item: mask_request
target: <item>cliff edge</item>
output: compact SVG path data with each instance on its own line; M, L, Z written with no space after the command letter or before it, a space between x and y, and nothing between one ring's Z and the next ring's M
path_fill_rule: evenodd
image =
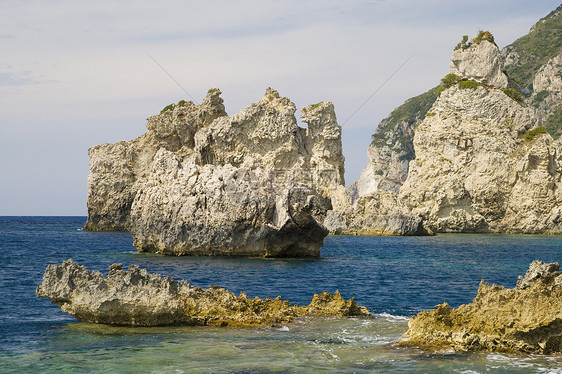
M440 86L407 101L379 125L368 150L369 161L359 180L347 188L353 200L353 206L343 212L333 227L343 233L414 234L437 232L485 232L562 234L559 188L562 175L562 149L560 117L561 92L559 43L541 40L549 48L542 52L540 61L536 61L524 84L534 81L535 92L526 85L524 90L505 73L504 68L520 75L531 54L528 45L546 33L559 40L558 31L562 14L559 8L535 26L528 35L500 52L490 32L482 31L470 41L466 35L456 47L451 57L449 74L444 77Z
M421 217L439 232L562 233L561 210L562 196L559 191L562 168L562 143L553 139L539 123L533 109L525 103L521 94L499 67L500 52L492 38L482 32L470 45L461 47L453 53L450 72L446 77L440 95L422 122L417 126L413 140L416 157L410 164L408 177L400 189L398 198L413 214Z

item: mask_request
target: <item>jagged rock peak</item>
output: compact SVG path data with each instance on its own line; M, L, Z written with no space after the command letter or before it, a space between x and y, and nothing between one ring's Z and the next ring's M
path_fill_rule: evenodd
M179 325L209 325L229 327L262 326L270 326L290 322L301 316L332 316L337 317L360 316L369 316L368 310L364 307L358 306L353 299L345 300L337 290L333 295L327 292L314 295L312 302L307 306L292 305L286 300L267 298L263 300L259 298L249 299L243 291L237 296L229 290L216 286L205 289L195 287L183 280L177 282L172 278L149 273L135 265L130 265L128 270L124 270L121 263L110 265L108 275L104 277L100 271L91 271L70 259L60 264L51 264L47 266L41 283L36 290L36 296L49 298L53 303L61 307L62 311L72 315L81 321L117 325L144 326Z
M507 88L509 83L508 77L501 69L501 53L492 36L489 32L484 31L480 31L477 37L473 38L468 44L466 35L456 48L451 58L450 69L450 73L466 79L473 80L491 86L502 88Z
M546 284L549 284L556 280L560 274L559 268L560 268L559 263L545 263L538 260L534 260L530 265L524 276L519 276L516 287L518 289L525 289L531 287L535 282L540 281ZM558 280L562 281L562 278Z
M90 173L88 179L88 220L85 228L92 230L129 230L133 234L134 244L139 250L178 255L238 255L276 257L318 256L326 231L321 222L331 207L330 198L339 199L344 185L344 171L340 127L337 122L333 104L327 101L303 108L303 119L308 125L307 129L299 127L295 117L296 105L269 87L260 101L249 105L238 113L228 116L225 112L220 89L212 88L201 105L183 101L165 107L160 114L148 118L148 132L136 139L116 144L106 144L90 149Z

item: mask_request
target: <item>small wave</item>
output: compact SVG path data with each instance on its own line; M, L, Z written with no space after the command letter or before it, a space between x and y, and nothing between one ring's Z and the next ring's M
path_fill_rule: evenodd
M546 357L538 355L516 356L512 356L495 353L491 353L486 356L488 361L499 366L494 366L494 367L501 368L511 367L519 369L532 369L538 372L545 372L551 374L557 374L562 373L562 369L558 364L556 368L548 367L543 367L546 361L550 361L547 366L551 366L552 362L557 363L560 357L556 356L550 357Z
M378 313L374 314L374 316L382 318L388 321L389 322L399 322L408 321L410 317L394 315L384 312L382 313Z
M289 327L285 326L282 327L277 329L279 331L290 331Z

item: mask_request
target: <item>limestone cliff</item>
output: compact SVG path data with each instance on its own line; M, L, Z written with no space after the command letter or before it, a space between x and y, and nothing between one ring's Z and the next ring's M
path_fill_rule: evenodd
M359 179L348 187L347 192L350 197L350 203L346 206L335 207L334 211L329 212L324 224L331 231L338 234L369 235L425 235L434 233L432 228L425 224L420 217L410 213L407 207L398 200L398 192L408 175L410 161L415 158L413 140L415 125L421 122L437 97L437 87L425 93L410 99L392 112L390 116L381 122L372 138L372 142L367 151L369 160Z
M530 32L502 50L503 68L520 86L528 104L535 108L535 113L541 123L554 139L558 139L562 133L562 78L561 74L562 68L562 4L559 7L540 20L531 28Z
M407 222L414 222L414 218L422 219L429 230L458 232L479 231L539 233L560 233L558 185L560 178L560 143L557 139L562 131L561 83L560 78L560 22L562 14L559 8L537 24L531 32L500 53L490 32L481 32L471 41L465 36L455 49L451 58L450 70L440 86L407 101L379 125L368 150L369 162L358 181L348 188L355 204L340 217L339 231L372 232L401 234L403 230L388 230L382 223L393 217L408 217ZM510 70L520 74L532 59L533 63L528 73L534 80L527 97L520 92L519 85L502 72L503 68L518 65ZM549 47L537 63L528 46L540 35L550 37L541 44ZM365 230L368 221L376 230Z
M211 90L203 101L201 105L196 105L191 102L181 101L177 104L167 108L159 115L149 117L147 125L148 132L134 140L112 144L108 143L93 147L88 150L90 161L90 172L88 176L88 218L84 229L91 230L127 230L129 226L129 218L131 206L141 183L148 178L152 162L157 151L161 148L181 154L188 153L194 146L194 135L199 129L209 126L215 119L226 115L222 99L218 90Z
M92 230L130 230L136 247L141 251L180 255L233 255L277 257L282 256L317 256L327 231L321 224L331 205L331 195L337 203L344 186L341 129L336 120L333 103L323 102L303 108L302 117L308 128L299 128L295 117L296 107L289 99L282 97L273 89L268 89L262 100L231 116L226 116L219 89L211 89L201 105L183 102L167 107L161 114L148 118L147 133L131 141L90 148L90 171L88 187L88 221L85 228Z
M497 285L491 285L482 280L473 302L453 309L446 303L438 305L432 311L422 312L408 320L409 327L400 344L419 346L433 350L452 349L463 351L487 350L492 351L551 354L562 352L562 276L559 271L559 263L546 264L539 261L533 261L524 277L520 276L515 288L510 289Z
M450 87L443 90L424 120L416 129L414 140L416 159L411 162L408 177L400 190L399 198L415 215L419 215L439 232L459 232L482 231L534 233L562 233L559 188L562 166L560 157L562 150L560 142L555 142L538 123L533 109L526 105L513 88L509 88L507 75L502 80L497 74L497 63L490 64L485 61L497 61L500 52L493 42L483 40L478 44L456 51L453 55L453 62L462 60L463 53L471 63L451 63ZM495 54L479 59L473 56ZM469 71L460 70L459 66L465 66Z
M123 270L121 264L110 265L108 275L104 277L100 271L89 271L85 266L80 266L70 259L60 264L49 264L36 291L37 297L46 297L59 306L63 312L71 314L79 320L92 323L139 326L186 325L209 325L235 327L258 326L271 326L290 322L301 316L332 316L336 317L357 316L369 316L367 309L356 304L353 299L345 300L337 290L333 295L327 292L315 295L308 306L293 305L279 297L272 299L248 298L243 292L238 296L226 289L216 286L206 289L195 287L183 280L178 282L171 278L149 273L135 265L130 265L127 271Z
M394 111L379 124L375 133L372 137L372 141L367 150L368 162L359 179L350 186L348 190L354 201L362 197L378 191L391 191L397 193L407 177L409 169L409 162L415 158L415 154L412 140L414 135L414 129L425 117L437 97L437 88L433 88L427 92L408 100Z

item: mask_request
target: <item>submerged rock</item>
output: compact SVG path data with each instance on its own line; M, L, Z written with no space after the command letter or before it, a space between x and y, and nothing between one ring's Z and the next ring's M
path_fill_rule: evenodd
M88 180L88 219L85 230L129 230L139 251L154 252L172 255L229 255L279 257L319 256L320 248L328 232L321 224L333 202L337 204L344 185L344 171L340 127L337 123L333 103L325 101L302 109L302 118L309 128L300 128L295 117L296 107L290 100L269 87L262 100L231 116L227 115L218 89L211 89L200 106L187 101L174 104L148 119L148 132L134 140L90 148L90 172Z
M432 349L451 348L457 350L481 350L549 354L562 352L562 278L558 263L547 264L540 261L533 261L524 277L520 276L515 288L510 289L497 285L490 285L482 280L477 295L472 303L453 309L446 303L439 305L433 310L420 313L409 320L409 328L400 344L420 346Z
M314 296L312 302L307 306L290 305L289 301L279 298L263 300L259 298L249 299L243 292L238 296L226 289L216 286L205 289L192 286L185 281L176 282L173 278L149 273L135 265L130 265L127 271L123 270L121 264L110 265L108 274L105 278L99 271L89 272L87 268L79 265L70 259L60 264L52 264L48 265L36 293L37 297L47 297L63 311L84 322L118 325L143 326L182 325L209 325L234 327L255 326L270 326L290 322L301 316L369 316L367 309L356 304L353 299L344 300L337 290L333 295L327 292Z

